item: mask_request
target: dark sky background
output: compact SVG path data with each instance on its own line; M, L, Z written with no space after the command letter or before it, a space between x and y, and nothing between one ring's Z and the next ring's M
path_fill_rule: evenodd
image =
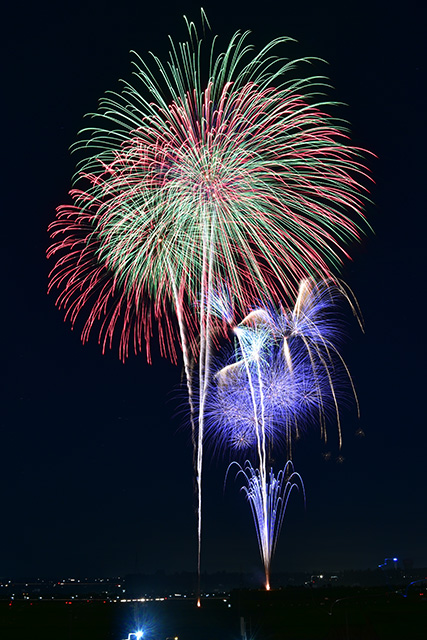
M145 56L148 49L166 57L169 33L177 41L186 37L183 15L199 20L199 4L186 1L151 3L124 1L115 4L63 0L22 5L14 2L6 14L3 86L3 150L2 227L3 371L1 424L0 543L0 575L121 575L129 572L194 570L196 557L191 438L176 411L181 369L159 358L149 367L142 356L131 356L124 366L115 351L102 355L94 334L85 347L46 294L48 264L44 255L49 242L46 230L57 205L67 202L74 162L68 151L83 123L83 114L96 109L98 99L106 90L119 88L118 78L130 78L131 48ZM425 125L425 17L414 11L410 2L264 2L251 6L246 1L204 2L213 30L225 42L238 29L252 29L254 44L261 45L282 34L299 40L286 51L290 57L319 56L330 63L314 67L315 72L328 74L335 89L329 97L349 104L337 113L350 120L353 144L372 150L379 158L369 162L376 184L366 213L375 231L353 250L353 260L342 274L359 300L367 326L365 336L351 323L344 355L355 380L362 411L360 422L350 409L343 419L344 443L340 464L334 424L328 449L322 444L315 428L299 442L293 459L306 484L307 508L296 494L291 502L273 565L273 571L376 567L386 557L413 558L416 566L427 566L425 371L425 280L424 276L425 152L421 139ZM228 460L205 458L203 570L262 571L249 509L236 483L230 481L224 493L223 482Z

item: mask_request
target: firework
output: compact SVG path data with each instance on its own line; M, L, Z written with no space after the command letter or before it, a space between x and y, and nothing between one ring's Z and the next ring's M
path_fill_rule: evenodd
M301 349L292 354L292 370L284 357L281 346L276 345L268 353L264 353L259 364L259 376L257 361L250 361L247 369L241 360L225 367L218 372L210 391L206 416L206 438L217 448L223 450L231 449L244 452L253 448L256 443L256 427L261 425L261 415L266 441L272 445L290 445L288 441L290 434L302 429L306 425L324 420L324 415L330 415L335 409L334 398L331 388L331 384L342 386L336 379L336 369L332 377L322 362L310 360L310 356Z
M276 477L271 469L268 479L264 481L259 469L254 469L248 460L243 467L239 467L238 475L243 475L245 484L242 488L250 505L256 530L260 552L264 565L266 581L266 589L270 590L270 574L271 562L274 554L290 495L293 489L301 490L305 501L305 490L301 476L294 469L292 462L288 461L284 469L279 471Z
M82 339L87 340L92 329L98 326L103 349L111 344L115 331L120 335L120 357L126 358L130 342L136 350L142 349L145 339L148 358L153 325L157 321L162 352L176 360L176 337L183 344L175 320L180 314L191 353L198 353L200 341L200 310L205 317L209 291L227 279L233 292L235 308L241 313L263 294L276 302L294 295L299 281L306 276L329 277L346 255L344 244L358 238L365 224L362 209L364 190L359 183L366 174L361 151L350 146L344 125L323 112L331 103L318 98L326 83L322 76L294 80L296 64L313 60L290 61L272 55L291 39L277 38L257 53L247 44L248 33L236 33L222 52L216 52L216 38L211 45L198 37L194 24L188 25L190 40L172 48L167 66L155 57L151 68L136 56L134 84L125 83L121 94L110 93L100 101L99 112L93 115L94 125L85 129L75 148L83 152L71 194L73 205L59 206L57 219L50 228L54 242L48 254L57 260L50 276L50 290L59 287L58 303L72 323L86 310Z
M131 344L136 353L144 348L150 361L150 341L156 324L162 353L177 361L177 341L183 353L197 453L198 510L200 515L204 417L213 339L225 326L212 311L212 291L227 279L233 292L235 310L250 308L261 294L275 304L295 293L299 281L306 276L329 277L347 255L343 245L358 238L366 226L362 210L366 196L363 151L349 145L345 124L324 113L331 103L319 97L327 84L323 76L295 79L295 66L312 60L289 61L274 53L291 40L278 37L257 53L248 44L248 32L235 34L223 51L217 53L217 38L206 45L192 23L187 23L189 39L177 46L171 41L170 58L166 65L153 55L151 67L136 55L134 84L125 83L121 94L109 93L101 101L93 125L84 129L75 149L83 153L70 194L73 203L61 207L49 230L54 241L47 255L57 260L50 274L49 290L60 289L56 302L73 324L86 313L81 337L85 342L96 325L103 350L112 345L114 334L119 334L119 355L125 360ZM198 356L199 398L196 419L191 384L192 361ZM208 24L202 11L204 27Z
M280 530L288 497L287 491L293 487L292 474L285 484L284 479L291 465L275 476L268 462L273 447L285 443L290 454L292 435L308 423L318 421L326 440L325 419L329 412L336 412L341 446L338 401L344 393L343 373L353 387L347 368L337 349L342 339L342 327L337 315L338 296L344 296L352 302L344 287L328 282L315 283L305 279L300 285L295 305L292 309L279 309L258 307L251 311L234 330L236 338L235 352L230 362L216 373L210 388L206 406L207 436L215 447L246 453L254 452L258 463L255 469L248 460L241 470L246 480L245 492L251 507L266 578L266 588L269 589L271 560ZM221 309L222 304L216 303L215 308Z
M217 371L210 388L206 411L206 436L215 448L246 452L257 447L264 441L267 447L286 444L290 455L292 435L297 434L308 425L319 423L323 437L327 438L326 426L327 418L335 415L341 447L341 437L339 403L349 397L349 387L357 405L357 398L350 375L338 349L343 339L343 324L339 316L339 298L345 297L351 303L351 299L343 287L330 282L315 283L309 280L301 282L295 306L290 309L257 308L249 313L235 330L237 344L228 364ZM355 314L358 310L353 301L352 306ZM260 460L265 456L261 451Z

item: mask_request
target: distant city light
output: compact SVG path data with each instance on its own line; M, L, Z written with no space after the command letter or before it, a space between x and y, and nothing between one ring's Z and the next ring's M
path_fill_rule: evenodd
M394 563L395 563L395 567L397 570L397 566L398 558L396 557L388 557L390 558L385 558L383 563L378 565L378 569L379 568L387 567L387 565L390 561Z

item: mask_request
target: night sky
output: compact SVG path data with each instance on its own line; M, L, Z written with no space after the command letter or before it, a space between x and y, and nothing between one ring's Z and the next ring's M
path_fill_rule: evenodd
M131 79L131 48L145 57L149 49L165 59L169 33L177 41L186 37L183 14L198 22L200 5L186 1L151 3L124 1L114 4L63 0L11 6L7 11L2 85L4 182L2 190L3 370L1 425L1 477L0 576L117 575L133 572L193 570L197 566L191 441L182 413L181 369L156 356L151 367L140 354L121 364L115 350L102 356L95 334L85 347L46 293L49 266L44 255L49 242L46 230L57 205L67 202L74 162L68 151L83 123L83 114L95 110L104 91L119 88L118 78ZM349 315L348 340L343 352L355 382L363 415L358 422L354 408L343 413L343 452L338 451L335 425L330 424L330 441L326 448L313 428L295 448L294 464L303 477L307 494L306 511L298 494L293 495L273 564L273 571L376 567L386 557L413 558L415 566L427 566L425 371L425 279L424 275L425 157L421 139L425 128L425 18L411 9L411 2L263 2L251 7L246 1L204 2L213 29L225 43L238 28L253 30L252 42L259 46L283 34L297 39L283 55L317 56L330 62L316 65L313 72L329 75L333 87L328 97L349 104L334 112L351 121L352 142L377 154L368 162L376 183L366 214L375 231L351 249L353 258L342 274L358 298L367 328L364 336ZM203 569L262 572L249 506L233 480L222 488L229 458L206 456L204 482Z

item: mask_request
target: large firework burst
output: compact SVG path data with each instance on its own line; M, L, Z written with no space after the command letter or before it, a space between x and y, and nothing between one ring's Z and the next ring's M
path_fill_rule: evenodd
M329 103L318 99L325 82L321 77L294 79L296 62L275 55L290 39L277 38L257 53L247 44L248 33L235 33L223 52L217 54L216 39L210 45L199 37L193 24L188 23L189 41L172 46L167 66L154 57L153 70L137 57L134 84L125 83L121 95L110 93L101 100L94 125L83 130L83 139L74 146L86 155L80 163L71 195L74 204L61 206L50 230L55 241L48 254L57 260L50 276L50 290L60 287L58 302L72 322L86 309L83 341L96 324L104 349L119 332L121 357L126 357L130 341L138 351L146 341L148 358L153 319L158 323L162 350L176 360L176 317L184 327L191 352L198 353L202 323L208 322L198 306L207 299L207 292L226 277L232 288L237 308L246 310L262 293L275 301L294 295L298 282L305 276L328 277L346 255L344 244L360 236L359 226L364 226L362 210L363 190L358 181L366 174L359 150L349 146L345 126L324 113ZM218 327L209 325L211 335Z

